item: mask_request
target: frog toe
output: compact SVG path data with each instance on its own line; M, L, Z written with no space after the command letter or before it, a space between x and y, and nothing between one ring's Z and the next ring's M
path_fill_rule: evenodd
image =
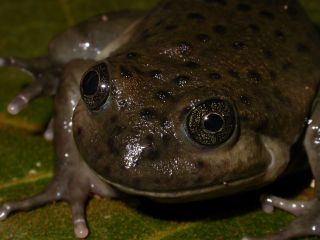
M53 191L49 191L52 189L50 189L43 192L29 198L28 198L18 201L4 203L0 209L0 220L5 220L12 212L27 211L33 209L51 202L55 201L57 196Z
M82 201L77 200L71 203L70 202L72 212L73 224L74 233L76 237L82 239L87 237L89 233L89 232L86 221L85 214L85 203Z
M60 66L52 62L49 57L40 57L38 58L29 59L13 58L0 58L0 67L13 67L23 71L27 73L33 77L34 81L13 98L13 100L8 104L7 110L10 114L15 115L17 114L28 105L29 102L41 96L50 96L55 94L57 90L58 85L60 81L62 71Z
M56 90L59 80L55 78L54 80L52 76L43 76L43 77L36 79L29 85L25 88L17 95L13 98L13 99L8 105L7 110L10 114L15 115L19 113L22 110L29 104L29 102L39 97L44 96L50 96L55 94Z
M53 141L54 137L54 120L52 117L51 120L50 120L44 133L43 136L47 141Z
M309 201L296 201L283 199L275 196L269 196L264 198L263 203L262 203L264 211L270 213L274 207L281 209L290 213L298 217L284 229L270 235L258 238L254 238L246 237L241 240L280 240L293 239L298 237L313 236L320 236L320 202L317 198Z
M281 209L290 213L296 216L299 216L307 214L307 212L311 210L314 204L316 204L317 200L305 201L289 200L275 196L264 196L262 199L262 207L265 213L272 213L275 207Z

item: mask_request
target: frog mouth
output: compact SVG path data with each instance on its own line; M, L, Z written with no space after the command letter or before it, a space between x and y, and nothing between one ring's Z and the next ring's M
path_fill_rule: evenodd
M253 189L261 185L263 178L264 180L265 173L261 173L257 175L246 179L236 181L226 184L217 185L209 187L204 187L197 189L169 192L156 192L139 190L125 186L121 184L112 182L108 180L104 179L103 180L117 189L121 191L129 194L134 195L144 196L155 200L161 202L184 202L200 200L209 198L213 198L230 195L234 194L241 191ZM252 183L257 183L253 185Z
M265 169L260 172L258 172L252 176L245 178L239 178L227 183L215 184L194 189L186 189L174 191L147 191L134 188L108 180L109 179L101 178L106 182L121 191L134 195L138 195L148 197L161 202L182 202L193 201L210 198L213 198L230 195L243 191L247 191L264 186L273 181L285 171L289 161L289 149L287 145L277 140L265 136L261 136L261 139L267 152L268 152L270 159L269 165Z

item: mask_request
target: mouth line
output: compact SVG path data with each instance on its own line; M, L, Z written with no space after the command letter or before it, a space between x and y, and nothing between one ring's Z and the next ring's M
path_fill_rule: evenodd
M151 198L167 200L182 199L202 199L201 195L202 196L208 195L212 198L229 195L242 191L246 191L254 188L260 186L267 184L264 181L265 172L261 172L251 177L245 179L241 179L230 182L224 184L202 187L195 189L184 190L178 191L149 191L141 190L133 188L117 183L108 180L101 177L102 180L117 189L123 192L133 195L143 196Z

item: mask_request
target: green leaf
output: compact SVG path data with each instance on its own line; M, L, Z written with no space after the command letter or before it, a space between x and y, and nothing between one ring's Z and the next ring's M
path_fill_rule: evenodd
M93 199L88 205L88 220L91 233L89 239L141 239L145 240L202 239L238 239L246 235L263 235L279 229L289 223L294 218L278 210L273 215L266 215L261 211L257 200L259 193L251 193L221 200L214 200L198 203L179 205L165 205L132 199L116 200ZM1 202L20 199L34 194L45 188L52 176L54 161L52 144L43 140L42 133L52 112L52 99L46 98L37 100L17 116L9 116L6 112L6 106L12 98L31 78L15 69L0 68L0 177L0 198ZM52 37L66 28L91 16L106 12L127 9L149 9L156 4L156 0L96 0L92 1L84 0L62 0L48 1L26 0L21 1L1 0L0 15L0 56L35 57L46 53L48 43ZM29 212L13 214L8 220L0 223L0 239L74 239L72 227L70 210L66 203L55 203ZM320 24L320 5L318 0L304 0L301 1L315 23Z

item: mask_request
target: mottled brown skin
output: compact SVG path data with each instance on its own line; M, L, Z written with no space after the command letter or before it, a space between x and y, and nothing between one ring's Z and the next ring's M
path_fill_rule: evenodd
M211 186L225 186L234 182L254 178L251 182L235 188L230 186L217 195L234 192L264 184L270 180L266 175L270 171L271 157L261 136L269 138L283 146L280 155L275 155L275 161L283 164L277 175L286 169L290 147L303 132L320 79L319 57L320 53L319 37L297 1L247 1L225 0L199 1L178 0L163 3L146 17L137 27L130 41L106 59L108 65L112 90L106 108L92 114L81 100L74 115L74 131L79 150L88 164L107 181L129 188L129 192L142 191L146 193L169 193L165 196L175 197L177 192L192 191L196 192ZM202 146L194 142L186 132L185 121L192 107L212 97L224 99L232 103L237 111L237 127L231 140L217 147ZM141 147L145 148L129 154L128 148L137 150ZM271 176L272 180L278 176Z

